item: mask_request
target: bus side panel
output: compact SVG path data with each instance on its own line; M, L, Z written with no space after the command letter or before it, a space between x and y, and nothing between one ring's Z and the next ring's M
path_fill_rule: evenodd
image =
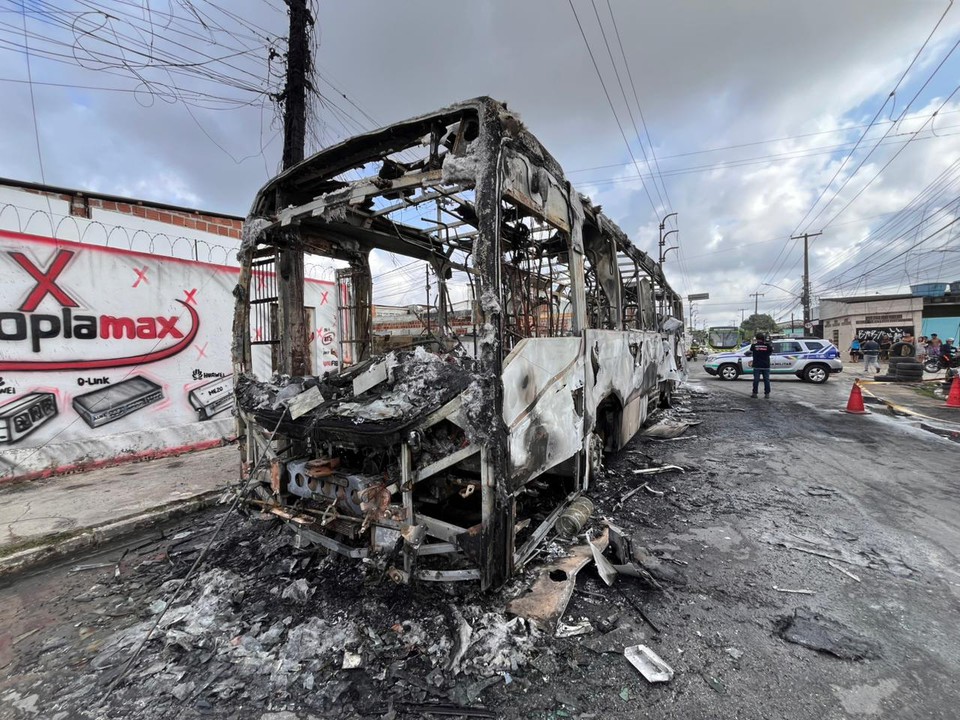
M573 456L583 448L583 418L577 397L582 391L584 380L583 345L581 337L530 338L519 341L505 361L503 373L504 402L503 417L508 430L509 466L512 483L515 488Z
M596 427L598 406L614 397L620 410L619 425L617 429L618 448L629 441L646 420L649 408L648 399L658 391L663 348L661 336L657 332L602 330L591 329L585 332L587 359L585 363L587 376L585 401L587 426L591 432Z

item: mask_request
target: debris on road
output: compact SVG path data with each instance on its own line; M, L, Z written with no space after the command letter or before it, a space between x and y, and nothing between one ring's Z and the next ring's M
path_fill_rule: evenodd
M603 551L606 545L605 541L602 546L598 543L594 543L592 540L588 540L597 569L599 575L608 586L611 586L617 575L617 571L612 564L603 555ZM606 540L606 536L604 536L604 541Z
M880 648L878 644L852 631L837 621L812 612L804 608L796 609L793 615L782 617L776 623L776 633L786 641L835 656L842 659L853 660L872 659L880 656Z
M586 525L595 508L593 502L585 496L581 496L572 502L557 519L555 527L560 535L567 537L573 537Z
M601 537L590 543L574 547L568 557L561 558L540 568L538 575L527 593L509 601L506 606L506 611L511 614L535 621L545 628L553 628L564 612L572 596L576 583L577 574L594 557L592 548L595 543L605 549L608 539L605 532Z
M568 624L562 622L558 623L554 636L560 638L572 637L589 634L594 632L594 627L587 618L581 618L578 622L574 623Z
M852 579L859 583L861 582L860 577L848 571L832 561L828 561L828 565L833 568Z
M815 591L804 589L791 589L781 588L775 585L771 588L778 592L790 594L815 595Z
M650 683L668 682L673 678L674 672L672 668L647 646L641 644L625 648L623 653L627 659L644 677Z
M640 435L647 438L654 439L675 439L682 435L691 427L701 423L694 421L678 421L665 418L641 431Z
M660 474L668 472L677 471L683 473L685 469L676 465L665 465L659 466L632 470L632 474L636 475L649 474Z

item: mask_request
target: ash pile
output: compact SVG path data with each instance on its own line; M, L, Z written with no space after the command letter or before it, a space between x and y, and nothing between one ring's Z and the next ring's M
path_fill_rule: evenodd
M474 703L490 685L514 682L514 675L531 661L542 635L534 622L504 615L502 597L481 595L470 587L449 585L403 586L392 583L373 564L359 564L321 551L294 549L286 532L271 530L264 539L264 522L237 516L228 521L227 540L210 552L203 569L189 579L177 601L167 608L166 601L181 582L176 579L163 583L142 613L142 621L106 639L87 671L45 708L48 717L86 707L90 717L121 717L148 720L179 717L186 711L212 717L236 717L238 709L288 710L334 718L409 712L453 712ZM154 624L156 628L132 665L126 665Z
M341 373L317 377L293 378L279 375L267 383L245 375L236 382L240 406L254 415L262 427L295 437L305 438L315 431L321 431L329 438L370 430L378 433L401 429L458 395L473 381L473 360L455 352L437 354L419 347L409 351L396 351L358 364Z
M448 716L502 717L500 710L518 705L584 707L585 699L598 691L589 684L576 690L567 682L592 671L601 656L614 667L626 667L650 683L669 682L674 671L643 642L656 641L661 629L643 610L645 593L684 584L682 564L660 549L643 547L638 526L644 526L641 498L654 499L682 476L682 469L629 455L614 462L592 492L598 506L566 518L567 531L544 545L525 569L497 592L480 593L473 584L441 583L394 584L376 559L357 562L315 547L297 548L295 538L270 515L230 516L198 571L179 589L189 555L168 575L118 577L116 585L151 585L153 591L141 595L140 621L106 638L80 674L66 676L57 695L43 706L45 716L65 720L76 716L155 720L186 717L245 718L278 717L323 718ZM691 426L676 416L659 434L680 435Z

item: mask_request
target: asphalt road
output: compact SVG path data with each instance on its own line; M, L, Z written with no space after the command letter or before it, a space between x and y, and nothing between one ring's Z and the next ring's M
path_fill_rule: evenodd
M421 717L390 700L465 698L503 718L775 718L787 720L957 718L960 694L960 499L955 444L885 415L854 416L842 414L852 379L845 373L817 387L789 378L775 378L771 400L750 399L750 381L721 382L696 369L674 418L701 421L678 440L638 439L608 462L606 473L591 491L598 513L619 525L681 577L654 592L625 577L608 588L590 567L582 572L564 621L592 620L594 632L576 637L541 636L533 653L517 657L516 667L464 694L464 683L478 676L418 671L431 649L388 659L381 640L406 620L441 628L447 617L452 647L456 647L456 607L498 611L523 583L513 582L500 594L452 593L434 586L411 589L371 585L366 568L320 563L290 548L259 549L267 526L253 521L231 522L206 565L230 572L236 585L226 590L231 623L220 638L208 622L198 649L185 633L150 642L125 684L108 702L101 697L115 664L97 662L119 631L151 618L149 604L162 596L160 583L183 574L214 527L218 511L203 513L157 534L8 580L0 588L0 718L274 718L345 717ZM217 694L247 636L281 621L293 627L311 616L367 626L359 671L326 667L327 684L338 680L343 695L324 706L299 678L258 696L254 680ZM649 686L623 658L622 647L637 642L651 646L676 672L669 683ZM300 606L267 591L301 577L317 592ZM651 488L622 499L641 482L631 471L652 462L682 465L687 472L641 477ZM219 607L212 589L192 588L183 598ZM167 675L198 681L187 694L163 683ZM792 641L833 648L834 655Z

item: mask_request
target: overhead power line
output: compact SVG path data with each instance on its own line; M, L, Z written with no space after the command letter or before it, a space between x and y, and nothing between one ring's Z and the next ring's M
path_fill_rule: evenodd
M810 214L817 206L824 195L831 186L858 148L866 136L870 129L877 120L889 101L895 97L896 92L922 53L951 8L953 0L950 0L950 2L927 37L902 74L895 85L879 108L871 121L860 136L856 143L838 167L831 179L824 187L813 204L801 220L791 235L796 235ZM834 194L834 198L843 188L852 176L856 174L857 170L862 166L862 163L850 174L845 182ZM909 103L901 113L900 118L903 117L909 108ZM938 71L939 67L932 73L930 77ZM927 87L925 82L923 87ZM811 223L815 221L816 216Z
M626 148L642 184L644 191L655 216L659 217L659 210L654 202L640 169L639 164L634 154L612 100L581 22L572 1L568 0L569 6L572 12L600 83L607 101L615 120Z
M607 0L607 8L612 20L618 43L627 73L633 96L638 112L643 130L647 140L657 173L659 177L668 209L672 206L659 164L653 142L649 131L649 127L645 120L636 87L626 55L616 19L611 5L610 0Z
M605 47L613 69L625 105L639 146L647 168L651 168L650 161L645 147L629 100L622 81L618 67L609 44L604 26L597 8L595 0L590 0L592 5ZM654 180L654 187L662 208L669 209L657 183Z

